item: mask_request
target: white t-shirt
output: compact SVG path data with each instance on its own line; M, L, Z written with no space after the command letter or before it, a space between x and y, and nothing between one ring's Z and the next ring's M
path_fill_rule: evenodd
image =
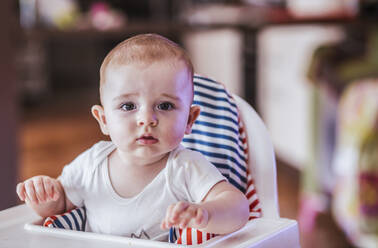
M59 179L65 190L66 195L71 202L78 207L86 206L87 220L86 230L98 233L117 235L147 239L167 241L168 231L160 229L160 224L165 215L168 206L181 200L197 203L201 202L211 188L217 183L227 179L220 174L217 168L210 163L198 152L192 151L180 146L170 153L166 166L139 194L130 198L124 198L118 195L113 188L108 174L108 155L117 147L110 141L101 141L80 155L72 162L64 168Z

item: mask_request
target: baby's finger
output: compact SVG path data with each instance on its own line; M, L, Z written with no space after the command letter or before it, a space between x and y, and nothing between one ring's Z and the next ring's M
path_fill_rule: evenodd
M186 216L180 219L179 228L183 229L187 227L188 225L188 224L192 218L191 219L190 215L186 215Z
M189 225L193 226L194 224L195 226L195 220L197 215L198 207L197 205L191 204L186 210L186 211L181 214L180 219L180 228L184 228L188 226Z
M53 199L54 191L54 187L50 179L49 181L49 178L44 178L43 182L44 188L45 191L48 199Z
M55 180L48 177L45 177L43 181L44 181L44 188L48 199L54 201L58 199L59 193L55 186L55 182L52 180Z
M200 208L197 210L197 214L195 220L196 220L196 224L198 227L199 228L205 228L208 224L209 218L209 214L206 209Z
M46 201L46 193L44 188L43 181L42 177L37 177L33 179L34 183L34 187L38 201L42 203Z
M197 211L195 219L196 224L200 225L203 220L204 214L204 213L202 208L198 208Z
M173 213L173 210L175 206L175 204L170 204L172 205L169 205L166 212L166 216L165 216L164 220L167 226L169 226L171 224L170 221L171 217Z
M55 201L59 199L60 195L59 186L59 182L57 180L53 179L51 179L51 183L52 181L54 191L53 192L53 200Z
M25 201L26 196L25 194L25 190L24 183L22 182L20 183L18 183L16 187L16 191L20 199L20 200Z
M188 202L179 201L175 206L172 211L171 218L170 217L169 221L174 222L176 222L179 218L182 212L186 210L188 208L189 204Z
M207 210L202 208L198 208L197 211L195 219L195 223L198 227L196 228L205 228L208 224L209 218L209 214Z
M166 220L164 219L161 223L160 227L162 228L160 229L166 229L170 228Z
M25 200L28 200L35 204L38 204L38 200L36 196L35 189L33 183L33 181L31 180L29 180L24 183L25 184L26 196L27 199Z

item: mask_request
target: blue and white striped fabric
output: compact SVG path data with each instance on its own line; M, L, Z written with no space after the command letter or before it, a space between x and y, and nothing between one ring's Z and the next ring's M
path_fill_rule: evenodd
M191 134L185 136L182 142L183 146L190 149L201 152L210 162L214 164L229 181L232 184L244 193L246 192L247 184L247 169L246 144L240 134L239 117L237 107L235 101L227 91L223 85L210 79L195 75L194 78L194 99L193 104L200 106L201 110L200 115L193 126Z
M86 219L86 212L84 207L80 208L77 208L60 215L57 215L51 216L45 219L43 226L47 227L58 228L73 230L80 231L85 231Z
M213 163L226 178L232 184L245 194L247 193L248 199L254 200L250 207L251 213L254 214L250 219L255 218L254 210L259 207L256 193L252 180L246 180L252 176L247 174L247 151L248 147L245 133L242 122L240 121L239 114L235 101L222 84L207 78L195 75L193 80L194 84L194 99L193 104L200 106L201 110L200 115L192 127L192 133L183 138L182 145L190 149L201 152L209 161ZM169 235L169 242L178 244L191 245L200 244L214 237L214 234L203 232L193 228L177 229L179 228L171 228Z

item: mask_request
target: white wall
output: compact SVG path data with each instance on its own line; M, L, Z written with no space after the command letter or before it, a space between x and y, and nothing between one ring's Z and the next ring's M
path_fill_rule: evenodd
M223 83L230 92L235 93L240 96L244 96L243 77L242 35L239 31L232 29L218 29L214 30L208 30L188 32L183 39L185 49L187 50L192 60L196 73L206 76Z
M282 159L300 169L303 165L307 163L310 153L311 132L310 128L311 88L311 84L306 76L309 66L313 51L321 44L329 42L334 42L344 37L341 28L334 26L308 25L292 26L278 26L265 29L259 33L258 42L258 52L259 56L258 67L258 100L259 110L271 134L277 155Z

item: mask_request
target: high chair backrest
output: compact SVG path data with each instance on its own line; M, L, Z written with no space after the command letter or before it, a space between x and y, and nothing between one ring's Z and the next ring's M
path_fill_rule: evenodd
M240 190L245 193L250 203L250 217L257 217L261 216L271 218L279 218L277 195L276 168L274 153L271 141L264 124L258 115L249 104L236 95L232 96L223 84L209 78L198 75L195 75L193 80L194 86L194 97L193 104L201 107L201 114L193 125L192 133L184 137L182 144L187 148L200 152L212 163L216 166L219 170L229 181L233 185Z
M235 100L242 120L244 124L245 131L247 136L248 148L248 166L253 175L256 189L259 196L260 204L262 211L262 216L266 218L279 218L279 210L277 188L276 169L276 165L274 151L269 134L262 120L253 108L245 101L237 95L232 95Z

